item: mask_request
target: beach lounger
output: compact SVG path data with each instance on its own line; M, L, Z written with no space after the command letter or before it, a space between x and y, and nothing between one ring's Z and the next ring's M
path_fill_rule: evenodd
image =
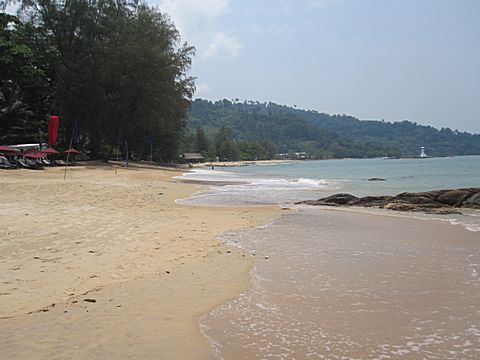
M42 159L41 161L43 165L48 166L52 166L52 163L47 159Z
M31 169L31 166L26 163L26 162L22 160L18 160L17 162L20 167L22 168Z
M66 162L62 160L57 160L55 161L56 165L61 166L66 166Z
M29 169L32 170L39 170L43 169L43 166L38 165L36 162L26 159L27 160L18 160L19 165L23 168Z
M12 164L6 157L0 156L0 169L15 169L16 167L16 165Z

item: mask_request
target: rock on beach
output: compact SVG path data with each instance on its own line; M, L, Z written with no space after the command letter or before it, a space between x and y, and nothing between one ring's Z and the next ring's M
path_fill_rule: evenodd
M357 197L353 195L345 193L334 194L334 195L316 200L308 200L295 203L297 204L317 205L332 206L352 206L373 207L382 208L399 211L415 211L438 214L456 214L461 213L458 208L465 208L480 209L480 188L466 188L464 189L448 189L414 193L406 192L393 196L373 196Z

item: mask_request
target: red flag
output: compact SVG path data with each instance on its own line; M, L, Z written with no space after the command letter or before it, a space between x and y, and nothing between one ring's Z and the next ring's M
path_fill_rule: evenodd
M59 120L58 116L51 116L48 125L48 144L53 146L56 142L57 137L58 133Z

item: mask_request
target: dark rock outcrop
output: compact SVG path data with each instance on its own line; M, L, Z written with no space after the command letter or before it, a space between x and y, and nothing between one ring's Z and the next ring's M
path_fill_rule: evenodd
M316 200L309 200L296 203L298 204L337 206L352 206L373 207L382 208L399 211L417 211L434 214L460 214L459 208L467 208L480 209L480 188L469 188L465 189L454 189L438 190L414 193L406 192L393 196L367 196L359 198L350 194L341 193Z
M393 196L368 196L360 198L359 198L349 203L348 205L358 206L371 207L382 207L387 203L393 200Z
M372 177L374 178L369 178L368 181L386 181L386 179L382 178Z
M463 201L463 207L470 208L480 209L480 193L473 194L475 195L470 196Z
M441 203L447 204L453 206L461 206L461 204L466 197L469 197L470 194L469 191L461 189L457 189L459 190L452 190L441 194L437 197L437 201Z
M344 205L349 203L359 198L350 194L343 193L339 193L328 197L317 200L308 200L303 203L305 203L311 205L330 205L328 206Z

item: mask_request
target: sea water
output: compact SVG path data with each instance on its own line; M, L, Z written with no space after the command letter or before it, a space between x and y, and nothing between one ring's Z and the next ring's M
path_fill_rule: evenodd
M229 184L221 188L215 188L191 199L191 202L209 204L243 204L247 202L252 204L279 203L308 198L338 192L347 192L357 196L374 195L393 195L403 192L425 191L437 189L450 189L480 186L480 156L462 156L448 158L382 159L353 159L289 162L276 164L261 164L248 166L228 167L216 166L214 170L208 169L199 169L183 175L183 179L217 182ZM368 181L373 178L385 179L385 181Z
M372 195L392 195L406 191L423 191L448 188L480 187L480 156L467 157L385 160L381 159L313 161L291 162L282 164L194 170L180 178L211 184L207 189L179 202L190 204L231 206L242 205L280 204L293 210L274 220L271 224L255 229L224 235L223 241L242 248L258 258L252 273L252 288L232 301L221 305L200 319L202 330L211 343L218 359L475 359L480 358L480 211L470 210L464 215L436 216L367 209L334 209L292 205L296 201L323 197L338 192L348 192L357 196ZM434 233L422 233L426 228L420 225L433 223L449 241L439 241ZM459 226L464 228L461 238L456 231ZM368 181L371 177L382 178L386 181Z
M480 315L479 310L480 288L480 257L478 233L465 231L465 237L455 239L456 231L445 242L445 234L455 227L443 223L438 230L444 235L443 240L437 241L434 233L423 233L425 223L412 219L378 218L378 215L347 213L340 217L332 210L303 209L299 212L288 213L268 226L224 236L226 242L249 251L257 259L252 274L252 288L232 301L223 304L204 316L200 321L203 332L211 342L219 359L476 359L480 358Z
M199 192L187 199L177 200L181 203L190 204L231 206L244 205L279 204L287 206L299 201L316 199L341 192L350 193L356 196L377 195L394 195L404 192L414 192L441 189L450 189L474 187L480 187L480 156L458 156L460 157L411 159L352 159L292 162L231 167L217 166L213 169L196 169L181 176L183 180L199 181L210 184L209 190ZM413 213L387 212L391 215L448 221L454 224L461 224L471 231L480 231L480 211L465 209L462 215L435 216ZM386 213L382 210L368 209L355 209L355 211L378 213ZM385 181L368 181L373 178L382 179Z

